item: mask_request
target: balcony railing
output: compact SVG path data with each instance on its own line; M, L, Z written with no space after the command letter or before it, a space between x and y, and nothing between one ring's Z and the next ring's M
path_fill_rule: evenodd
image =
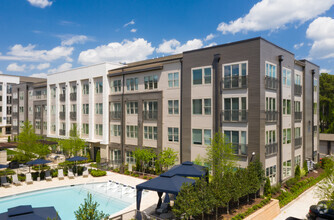
M302 137L297 137L299 138L295 138L295 143L294 141L295 148L297 148L301 146L302 144Z
M222 111L222 118L224 122L247 122L248 116L247 118L248 114L247 110L226 110Z
M63 129L59 129L59 135L60 135L64 136L65 134L65 130Z
M34 114L36 119L40 119L41 117L41 112L35 112Z
M295 84L294 87L294 94L298 96L300 96L302 93L302 86L300 85Z
M111 111L110 114L110 118L113 119L121 119L121 111Z
M70 93L70 101L76 101L77 99L77 93Z
M232 143L232 148L233 152L232 153L236 155L247 155L247 150L248 152L247 145L248 144Z
M65 100L65 94L60 94L59 96L59 100L62 102L66 101Z
M59 112L59 117L61 120L65 120L65 112Z
M295 114L295 121L301 121L302 119L302 112L297 112L293 113Z
M222 81L222 88L225 89L245 88L247 88L248 82L247 83L248 79L247 76L233 76L231 77L224 77Z
M266 111L266 121L271 122L276 122L278 119L278 112L276 111Z
M70 119L72 120L76 120L77 116L77 112L70 112Z
M143 116L144 120L156 120L158 116L158 111L143 111Z
M278 82L277 78L272 77L268 76L265 76L265 87L266 89L277 90L278 86Z
M276 143L269 143L271 144L266 144L265 147L266 151L265 155L268 156L274 155L277 154L278 144Z

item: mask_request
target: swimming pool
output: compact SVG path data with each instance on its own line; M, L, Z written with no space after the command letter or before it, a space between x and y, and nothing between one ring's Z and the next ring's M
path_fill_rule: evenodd
M127 186L112 182L106 183L98 183L81 185L61 187L53 189L43 190L0 198L0 213L5 212L10 208L21 205L32 205L32 207L37 207L54 206L62 220L67 220L75 219L74 211L78 210L81 203L83 203L89 192L93 195L93 200L99 203L98 211L99 210L111 215L127 207L135 202L135 189Z

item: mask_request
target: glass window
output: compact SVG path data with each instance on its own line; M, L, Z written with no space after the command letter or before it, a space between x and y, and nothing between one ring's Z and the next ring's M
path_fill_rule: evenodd
M111 91L114 92L121 92L121 80L114 80L111 84Z
M127 137L130 138L137 138L138 128L138 126L132 125L128 125L126 126L127 128Z
M179 101L177 100L168 100L168 114L179 114Z
M211 99L204 99L204 111L205 115L211 115Z
M145 90L157 89L158 87L158 76L156 75L152 75L154 76L145 76L144 79Z
M138 90L138 78L130 78L126 80L127 87L127 91L133 91Z
M200 115L202 114L202 99L193 99L193 114Z
M100 94L98 93L103 93L103 82L101 81L97 82L95 82L95 93Z
M171 142L178 142L179 140L179 136L178 138L179 129L177 128L168 128L168 141Z
M193 85L198 85L202 84L202 69L197 69L193 70Z
M168 87L171 88L175 87L179 87L179 73L177 72L173 73L168 73Z
M157 127L148 126L144 126L144 139L155 140L157 140Z
M127 114L138 114L138 102L127 102Z
M210 145L211 143L211 130L209 129L204 129L204 144L206 145Z
M103 103L96 103L95 106L95 114L103 114Z
M286 112L286 102L287 104L286 99L283 99L283 114L286 114L287 110Z
M205 68L204 71L204 83L207 84L211 84L211 68Z
M83 114L89 114L89 104L83 104Z
M200 129L192 129L192 134L193 144L200 145L202 145L202 130Z
M291 113L291 100L287 100L287 114L290 115Z

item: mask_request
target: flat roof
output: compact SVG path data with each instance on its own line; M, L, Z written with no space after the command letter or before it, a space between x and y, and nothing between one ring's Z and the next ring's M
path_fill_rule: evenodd
M39 78L35 77L23 76L16 75L4 74L0 74L1 77L2 75L5 76L14 77L18 77L20 78L20 82L41 82L47 80L44 78Z
M319 136L319 140L322 141L334 141L334 134L322 133L320 133Z

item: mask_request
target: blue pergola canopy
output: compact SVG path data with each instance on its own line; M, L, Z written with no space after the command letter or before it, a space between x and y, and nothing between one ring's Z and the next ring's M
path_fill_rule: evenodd
M0 164L0 169L5 168L7 168L9 166L7 165Z
M159 176L164 176L169 177L177 175L179 176L192 177L204 177L206 176L208 171L206 167L194 164L193 162L187 161L173 167L169 170Z
M58 216L57 212L54 207L44 207L34 208L33 209L31 205L25 205L21 206L18 206L13 208L9 208L7 212L1 213L0 214L0 219L3 220L46 220L47 218L60 220L62 219Z
M75 161L82 161L87 160L87 157L84 157L77 156L70 158L66 159L66 161L74 162Z
M35 159L37 160L30 161L25 164L30 165L38 165L45 164L53 162L52 161L41 159Z

